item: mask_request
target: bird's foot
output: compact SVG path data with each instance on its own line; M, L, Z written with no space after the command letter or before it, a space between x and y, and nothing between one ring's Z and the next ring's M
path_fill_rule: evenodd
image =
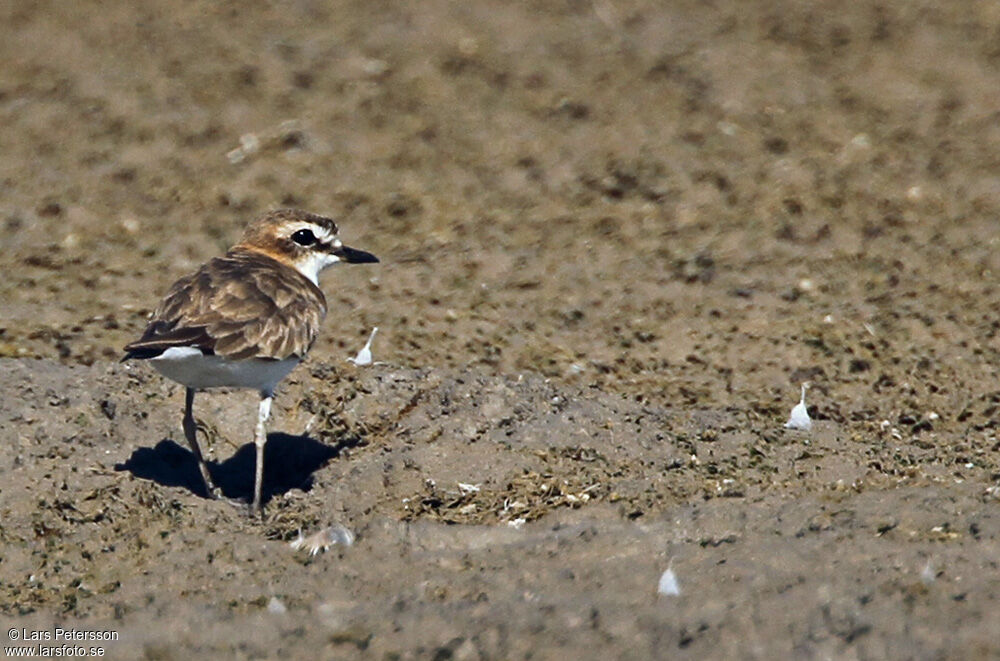
M264 516L262 504L252 502L249 498L235 497L233 498L222 498L221 500L238 509L249 518L258 518L262 520Z

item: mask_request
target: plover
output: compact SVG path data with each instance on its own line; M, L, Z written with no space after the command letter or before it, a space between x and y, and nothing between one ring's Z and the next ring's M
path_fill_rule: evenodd
M252 508L260 512L265 439L265 427L276 385L304 358L314 342L327 310L326 299L318 284L319 272L336 263L372 263L380 261L372 254L342 245L334 220L302 211L285 209L266 213L247 227L241 240L223 256L214 258L172 286L154 312L141 338L127 345L123 360L136 359L149 360L157 371L186 387L183 431L196 458L209 497L219 496L199 447L192 407L197 390L220 387L255 389L261 394L255 431L256 461Z

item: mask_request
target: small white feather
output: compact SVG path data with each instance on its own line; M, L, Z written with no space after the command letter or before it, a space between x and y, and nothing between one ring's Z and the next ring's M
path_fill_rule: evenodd
M793 407L789 419L785 424L785 428L808 431L812 426L812 421L808 413L807 406L805 401L806 391L809 385L808 383L803 383L802 388L800 402Z
M371 365L373 361L371 346L379 327L374 327L364 347L359 351L355 357L346 359L357 366L364 366Z
M351 546L355 539L353 533L342 524L335 524L304 537L300 529L297 538L288 543L293 550L304 550L313 556L326 551L332 546L336 545Z
M676 576L672 568L668 567L661 576L658 583L658 594L666 596L680 596L681 592Z

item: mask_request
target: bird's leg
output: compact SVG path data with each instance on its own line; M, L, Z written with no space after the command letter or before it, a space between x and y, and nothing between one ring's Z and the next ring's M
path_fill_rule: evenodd
M255 431L256 461L254 493L252 508L255 513L261 513L261 502L263 475L264 451L266 440L266 431L265 424L269 416L273 393L262 392L259 407L258 419Z
M195 392L193 388L186 388L185 411L183 421L183 428L188 442L198 463L199 469L205 485L208 497L214 499L218 498L220 494L219 490L214 484L212 480L197 441L196 434L196 424L193 415L193 403Z

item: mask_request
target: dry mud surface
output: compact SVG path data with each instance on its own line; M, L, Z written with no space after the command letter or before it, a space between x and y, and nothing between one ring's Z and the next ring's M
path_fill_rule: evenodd
M5 629L52 632L56 626L117 632L105 655L121 659L255 658L499 659L644 658L1000 658L1000 347L997 290L1000 195L1000 14L995 3L499 2L299 2L267 6L218 3L7 3L0 8L0 615ZM381 256L379 266L337 268L323 277L331 308L320 342L278 392L267 450L265 518L251 519L236 503L205 500L180 428L182 392L143 365L116 362L170 282L230 245L248 219L274 206L297 206L339 218L346 242ZM217 480L230 500L247 498L252 480L253 392L199 395L195 407ZM311 556L288 543L336 524L355 533L356 543ZM810 381L811 433L782 429L803 381ZM346 363L375 325L377 365L361 369ZM670 568L682 594L657 596L658 580Z

